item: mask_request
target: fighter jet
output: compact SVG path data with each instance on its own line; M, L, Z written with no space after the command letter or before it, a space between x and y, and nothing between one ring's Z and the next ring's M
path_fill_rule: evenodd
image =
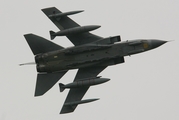
M35 96L40 96L44 94L55 85L60 78L69 70L74 69L79 69L73 82L65 85L61 83L59 85L61 93L66 89L70 89L66 99L61 110L60 114L73 112L79 104L82 104L98 100L99 99L93 99L81 100L89 88L90 86L100 84L106 82L110 80L109 78L103 78L97 75L109 66L120 64L125 62L124 57L127 56L147 51L158 47L163 44L167 42L167 41L152 39L140 39L128 41L121 41L120 35L111 37L104 38L93 34L89 32L96 29L101 26L95 25L81 26L67 16L75 14L82 12L82 11L61 12L61 11L54 7L42 9L45 14L60 30L56 32L50 30L50 38L53 39L57 36L65 36L72 42L74 46L65 48L37 35L33 34L25 34L24 36L32 51L35 57L35 61L38 74L37 75L37 79L35 92Z

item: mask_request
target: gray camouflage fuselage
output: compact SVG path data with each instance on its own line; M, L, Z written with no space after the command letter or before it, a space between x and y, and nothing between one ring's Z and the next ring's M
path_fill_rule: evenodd
M75 77L73 81L67 84L59 83L60 92L62 92L66 89L70 89L62 107L60 113L61 114L69 113L74 111L78 105L91 102L98 100L99 99L82 99L90 87L96 85L104 83L110 80L109 78L100 78L102 77L97 75L109 66L124 63L124 57L126 56L135 54L147 51L155 48L167 42L153 39L142 39L127 41L121 41L120 36L117 36L104 38L100 36L90 33L90 31L94 30L100 27L99 25L91 25L81 26L76 22L72 20L69 16L75 14L82 12L82 11L63 12L59 10L55 7L51 7L42 9L43 13L57 26L60 31L55 32L51 30L49 31L51 40L52 40L57 36L66 36L74 46L73 47L65 48L40 36L31 33L23 35L25 38L30 48L35 56L35 60L38 73L37 78L35 90L35 96L39 96L43 95L48 91L71 69L78 69ZM31 63L19 64L22 65L33 64Z
M103 45L101 44L94 44L92 43L84 45L73 47L68 48L51 52L46 53L37 55L35 56L35 60L37 64L37 71L40 72L48 72L46 73L61 71L65 70L74 69L92 66L106 66L118 64L124 62L124 56L140 53L149 50L153 49L165 43L165 41L157 40L134 40L132 41L118 42L114 44Z

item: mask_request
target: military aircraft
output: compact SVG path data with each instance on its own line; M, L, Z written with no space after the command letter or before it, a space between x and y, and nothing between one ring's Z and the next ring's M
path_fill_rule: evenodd
M50 36L53 40L56 36L66 36L74 45L73 47L65 48L37 35L31 34L25 34L24 36L32 51L35 56L35 61L38 74L37 75L37 81L36 85L35 96L40 96L44 94L57 83L57 82L68 70L75 69L79 69L73 82L65 85L61 83L59 84L60 92L64 91L66 89L70 89L66 99L61 110L60 114L73 112L78 105L94 101L99 99L93 99L81 100L89 88L90 86L100 84L106 82L110 80L109 78L102 78L97 75L107 67L113 65L124 63L124 57L127 56L147 51L155 48L167 42L167 41L158 40L154 39L141 39L128 41L121 41L120 36L109 37L105 38L95 35L89 32L96 29L100 27L96 25L81 26L67 16L75 14L82 12L82 11L61 12L61 11L54 7L42 9L45 14L61 31L56 32L50 31Z

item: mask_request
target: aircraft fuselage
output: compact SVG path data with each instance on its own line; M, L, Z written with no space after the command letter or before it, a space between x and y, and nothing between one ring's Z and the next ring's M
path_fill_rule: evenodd
M37 71L40 72L45 72L49 73L50 72L54 72L72 69L76 69L85 67L96 66L108 66L117 64L124 63L124 56L140 53L157 47L165 43L165 41L155 40L134 40L132 41L118 42L118 43L106 45L96 44L88 44L80 46L67 48L65 49L50 52L41 54L35 56L35 60L37 64Z

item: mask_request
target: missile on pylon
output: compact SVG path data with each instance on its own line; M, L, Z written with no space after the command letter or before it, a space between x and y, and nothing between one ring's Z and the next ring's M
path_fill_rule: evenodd
M90 25L88 26L83 26L71 28L59 31L60 32L56 32L50 31L50 36L52 41L56 36L66 36L76 34L87 32L97 29L102 26L96 25Z
M61 83L59 84L60 90L60 92L62 92L67 88L75 88L79 87L90 86L94 85L101 84L110 80L111 79L105 78L96 77L94 78L89 78L81 80L76 81L72 83L67 84L65 85Z

